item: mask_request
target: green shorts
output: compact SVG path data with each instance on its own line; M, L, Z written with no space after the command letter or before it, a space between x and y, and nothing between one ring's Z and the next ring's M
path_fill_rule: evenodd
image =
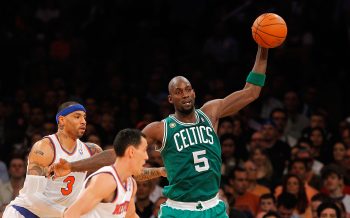
M219 199L219 203L213 207L206 209L205 208L201 209L201 205L193 210L189 209L180 209L169 206L166 202L161 205L160 208L158 215L159 218L212 218L228 218L228 216L226 212L226 206L224 202L220 200Z

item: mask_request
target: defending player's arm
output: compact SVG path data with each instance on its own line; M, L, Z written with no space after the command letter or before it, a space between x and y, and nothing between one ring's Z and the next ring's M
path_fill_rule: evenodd
M69 162L63 159L60 159L59 162L53 165L53 169L54 171L55 177L61 177L66 175L70 173L71 172L93 172L104 166L112 165L115 161L116 157L115 153L113 149L109 149L107 150L106 150L96 154L89 158L80 160L75 162Z
M242 90L234 92L222 99L216 99L208 102L201 108L209 117L213 121L214 127L217 120L223 117L234 114L253 101L259 97L265 78L265 76L267 65L268 53L268 49L258 46L258 50L256 56L255 62L252 71L248 77L247 82Z
M136 176L134 176L134 179L138 181L144 181L149 180L155 178L162 177L160 176L166 177L167 175L166 171L164 167L159 167L157 168L143 168L143 170L141 174Z
M65 207L55 203L43 194L46 188L48 180L45 176L46 176L48 167L52 162L54 158L54 152L53 148L49 139L43 139L34 144L29 155L28 160L28 169L26 177L23 188L21 192L25 193L27 197L32 204L31 211L40 217L44 216L47 217L62 217L63 213L66 208Z
M126 216L124 217L129 218L139 218L139 217L136 212L135 201L134 201L137 190L137 185L135 181L133 179L133 188L134 186L133 194L130 201L127 211Z
M86 188L78 197L76 201L66 210L63 217L66 218L79 218L80 216L85 214L92 210L94 207L104 199L110 199L114 195L117 185L114 178L112 174L106 173L102 173L92 177Z

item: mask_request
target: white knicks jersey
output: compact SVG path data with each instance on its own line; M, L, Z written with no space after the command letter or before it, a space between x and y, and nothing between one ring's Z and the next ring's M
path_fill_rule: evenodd
M46 188L43 194L55 203L67 207L71 205L75 200L79 194L83 186L84 181L86 177L86 172L72 172L67 175L63 177L56 178L55 180L49 179L48 180ZM77 161L91 157L91 153L88 147L84 143L77 139L76 146L73 152L70 153L63 148L58 139L56 134L52 134L44 137L45 138L49 138L54 148L54 157L53 164L58 162L61 157L69 162ZM23 207L31 211L31 203L27 199L25 193L20 192L19 196L11 202L11 205L15 205Z
M80 217L85 218L104 218L108 217L123 218L125 217L134 189L134 184L132 176L128 178L125 184L122 183L114 167L112 166L107 166L101 168L97 171L89 176L84 183L84 187L86 187L86 184L92 176L102 173L110 173L114 178L116 182L117 186L115 193L115 197L112 202L106 203L101 202L91 211L85 215Z

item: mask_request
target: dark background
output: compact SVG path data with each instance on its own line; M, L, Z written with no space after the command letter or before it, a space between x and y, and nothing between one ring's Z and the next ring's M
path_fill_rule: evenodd
M288 89L296 90L304 103L309 100L315 109L320 108L327 112L330 125L335 130L339 122L345 119L350 113L349 96L349 30L350 0L318 0L250 1L242 0L234 1L212 0L152 0L148 1L124 0L114 1L92 0L84 1L80 0L60 1L51 0L35 1L14 0L2 2L0 9L1 19L0 37L2 58L0 91L1 95L0 112L2 123L1 136L2 156L11 151L16 143L26 143L30 148L28 129L33 123L30 118L34 108L39 107L45 114L44 122L53 122L58 105L67 100L75 100L87 104L88 99L95 101L88 115L94 107L96 112L103 113L109 110L113 111L114 125L111 132L115 132L121 128L135 126L143 120L162 119L167 112L173 110L166 105L167 86L170 79L175 75L183 75L189 78L197 93L197 105L201 106L206 100L223 97L235 90L241 89L244 85L245 79L253 65L257 47L251 36L251 25L260 14L268 12L275 12L284 18L288 26L288 34L285 42L282 46L270 50L266 85L262 97L252 104L252 108L258 113L264 96L271 96L281 100ZM111 141L108 136L102 143L110 145ZM89 122L99 122L88 116ZM310 88L314 91L308 96ZM131 115L136 106L135 114Z

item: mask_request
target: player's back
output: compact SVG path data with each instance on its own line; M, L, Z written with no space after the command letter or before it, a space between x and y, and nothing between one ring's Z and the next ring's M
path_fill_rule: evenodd
M127 210L134 190L132 177L128 177L125 187L120 180L118 174L113 166L107 166L103 167L91 175L86 179L83 187L85 188L88 181L94 176L101 173L107 173L111 174L116 182L117 186L115 193L115 197L113 201L109 202L101 202L91 211L87 214L81 217L84 218L98 218L113 217L124 218Z
M72 204L77 197L83 185L86 176L86 172L72 172L67 175L63 177L56 178L56 180L48 179L46 188L43 194L52 201L56 204L59 204L67 207ZM63 148L55 134L47 136L50 140L55 152L53 163L57 163L61 157L69 162L76 161L90 157L91 155L89 148L82 142L78 138L74 151L70 153ZM18 197L17 197L9 204L14 205L26 208L31 211L32 207L31 202L27 199L25 190L21 190Z
M172 115L163 120L164 126L163 146L160 150L162 155L167 172L167 177L169 181L169 185L164 188L164 194L169 198L176 201L189 202L206 201L216 196L219 189L221 174L221 148L219 140L209 118L200 110L196 110L196 123L184 123L178 120Z

